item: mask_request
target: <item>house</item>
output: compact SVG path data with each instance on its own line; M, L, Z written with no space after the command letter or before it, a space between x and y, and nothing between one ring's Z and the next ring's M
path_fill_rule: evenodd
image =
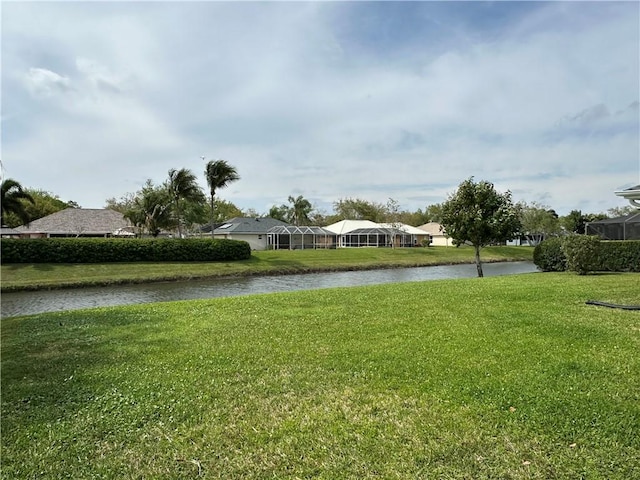
M637 207L635 208L640 208L640 185L637 185L621 191L616 191L614 195L620 196L628 200L632 206Z
M640 184L624 190L613 192L618 196L622 197L628 200L632 206L637 208L636 211L624 216L586 223L585 229L587 235L598 235L604 240L640 240Z
M20 233L16 230L7 226L2 226L0 229L0 237L3 238L18 238L20 237Z
M265 250L267 247L267 232L274 227L290 225L288 223L269 217L235 217L225 222L214 229L214 238L220 238L246 241L250 246L252 250Z
M316 226L305 226L283 225L271 228L268 232L267 237L268 247L272 249L287 249L291 250L304 249L321 249L336 248L337 240L337 235L329 230Z
M337 247L387 247L392 245L405 247L412 246L420 246L422 241L429 236L424 232L405 224L381 224L366 220L343 220L324 227L337 235Z
M586 224L586 234L591 235L598 235L604 240L640 240L640 211L635 212L621 217L606 219L598 221L590 222Z
M91 209L67 208L31 222L27 225L20 226L15 228L21 238L79 237L100 237L131 236L132 224L125 219L122 213L109 209ZM122 232L128 232L125 236Z
M450 237L446 236L439 223L435 222L430 222L417 227L419 229L429 234L431 238L431 246L452 246L453 242Z

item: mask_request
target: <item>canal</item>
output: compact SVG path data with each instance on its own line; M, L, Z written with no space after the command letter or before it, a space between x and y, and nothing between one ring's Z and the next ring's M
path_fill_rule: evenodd
M2 293L0 313L2 318L22 315L96 307L233 296L339 287L345 287L392 283L476 277L477 273L475 264L454 265L358 271L334 272L272 276L229 278L153 283L26 292ZM531 262L503 262L483 264L484 276L493 276L536 272L538 268Z

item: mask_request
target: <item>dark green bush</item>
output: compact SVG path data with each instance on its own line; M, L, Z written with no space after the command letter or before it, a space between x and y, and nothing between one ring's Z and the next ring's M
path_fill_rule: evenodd
M543 271L565 271L567 266L566 262L566 258L562 249L562 239L558 237L552 237L540 243L534 248L533 257L534 264Z
M595 271L600 269L599 253L600 239L599 237L584 235L571 235L564 238L562 242L562 248L567 260L567 270L583 275L591 271Z
M634 272L640 272L640 241L635 240L619 241L601 241L596 237L588 237L581 235L573 235L568 237L558 238L551 238L542 242L534 249L533 258L535 265L544 271L575 271L581 274L591 271Z
M627 240L625 241L604 241L600 242L599 256L599 266L598 270L603 271L609 271L622 272L626 271L633 272L640 272L640 240Z
M135 262L148 261L152 262L173 261L228 261L246 259L250 257L251 251L249 244L243 241L222 239L121 239L67 238L49 238L47 239L3 239L0 243L0 255L3 263L90 263Z

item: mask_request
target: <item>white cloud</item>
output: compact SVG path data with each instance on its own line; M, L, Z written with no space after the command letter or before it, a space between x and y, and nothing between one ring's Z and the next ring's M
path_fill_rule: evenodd
M35 97L48 97L63 93L69 92L71 89L70 81L68 77L63 76L44 68L30 68L24 76L24 83L28 91Z
M612 192L623 184L636 182L640 169L638 158L638 113L626 108L638 98L638 5L530 3L503 25L494 14L501 3L475 13L486 16L458 21L463 4L393 4L399 14L409 7L423 13L415 18L434 20L411 23L412 32L383 29L385 37L376 37L375 23L364 35L362 11L375 20L379 3L190 3L101 3L11 4L3 5L3 163L22 184L47 189L87 207L101 207L105 199L138 189L147 177L162 182L169 167L188 167L200 175L204 166L199 157L224 158L236 165L243 179L221 193L242 207L266 211L272 203L283 203L291 193L301 194L327 209L340 197L351 196L382 202L391 196L412 211L443 199L471 174L534 200L542 199L560 212L578 208L588 212L619 201ZM589 122L565 121L599 104L600 115ZM45 168L36 168L43 157L49 159ZM397 26L407 19L388 20Z

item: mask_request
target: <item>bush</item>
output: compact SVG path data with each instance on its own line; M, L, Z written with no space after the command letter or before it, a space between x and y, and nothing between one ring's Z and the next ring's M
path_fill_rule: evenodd
M534 247L533 258L534 264L543 271L550 272L554 271L557 272L566 270L567 266L566 257L562 249L562 239L558 237L554 237L543 241Z
M562 248L567 260L567 270L583 275L591 271L599 270L600 264L598 256L599 252L600 237L581 235L571 235L564 238L562 242Z
M581 235L573 235L562 238L551 238L544 241L535 247L533 255L533 260L536 266L544 271L563 271L568 270L584 274L590 271L635 272L640 272L640 241L635 240L619 241L601 241L596 237L589 237Z
M604 241L600 242L599 259L599 270L621 272L621 271L640 272L640 241L636 240L629 240L625 241Z
M122 262L205 261L230 261L250 258L251 252L249 244L243 241L223 239L138 239L48 238L46 239L3 239L0 243L0 254L3 263L99 263Z

